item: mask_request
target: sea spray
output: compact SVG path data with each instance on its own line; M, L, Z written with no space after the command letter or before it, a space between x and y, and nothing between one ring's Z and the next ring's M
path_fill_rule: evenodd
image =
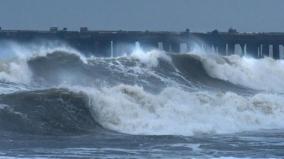
M284 127L283 120L284 107L283 105L284 99L283 95L261 93L246 97L230 92L213 92L205 91L189 92L179 89L171 87L166 88L158 94L149 93L139 86L120 85L113 87L108 87L99 89L76 87L69 88L76 92L85 92L89 97L89 104L97 121L105 128L128 134L143 135L179 135L190 136L195 134L212 133L220 134L265 129L275 129Z
M74 49L70 47L64 43L59 41L44 41L36 43L23 44L10 41L2 41L0 44L0 80L8 82L20 83L29 84L32 80L32 73L29 68L27 61L33 58L41 56L45 56L52 53L56 51L61 51L63 52L77 55L84 62L86 62L86 58L80 53Z
M217 56L210 56L204 55L200 56L204 67L210 76L236 84L244 86L255 89L260 90L283 92L284 90L284 69L283 71L284 64L284 60L275 60L271 58L267 57L261 59L257 59L246 57L242 57L235 55L225 57Z
M283 77L275 72L281 72L282 61L275 61L271 59L254 60L244 57L233 56L223 57L196 53L182 54L170 54L157 50L144 51L138 48L129 56L110 58L102 58L86 57L82 53L58 47L47 49L43 49L37 54L33 48L26 56L2 57L3 64L1 72L6 80L18 84L23 81L27 85L40 85L40 89L33 87L22 92L33 95L35 90L48 91L52 89L59 89L64 92L66 88L75 92L80 92L88 96L88 106L93 115L93 119L100 125L109 130L128 134L149 135L181 135L188 136L203 133L212 134L232 133L253 130L283 128L283 108L284 98L275 84L281 84L281 80L276 80L276 83L271 84L264 81L262 86L257 77L264 78L268 71L272 79L279 79ZM251 88L255 89L274 90L273 94L266 91L251 91ZM25 53L29 49L18 49L16 45L15 55L21 51ZM23 63L18 67L14 66L14 59ZM272 63L275 68L267 68ZM49 94L53 97L59 94ZM257 71L258 67L265 67ZM70 95L67 100L72 99ZM27 73L21 69L26 69ZM17 73L17 71L25 74ZM24 75L28 75L26 79Z

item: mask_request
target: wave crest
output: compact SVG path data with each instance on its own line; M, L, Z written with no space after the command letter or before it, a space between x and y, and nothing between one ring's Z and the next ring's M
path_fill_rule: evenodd
M275 60L271 58L267 57L261 59L257 59L246 57L241 57L237 55L227 56L229 57L214 56L210 56L204 55L200 56L204 67L209 75L216 78L223 80L228 81L235 84L240 85L258 90L261 90L283 92L284 90L284 69L283 71L284 64L284 60Z
M0 68L0 86L1 90L0 101L1 125L4 130L11 130L42 133L51 130L58 133L75 132L83 132L91 130L99 125L115 131L130 134L159 135L192 135L196 133L226 133L273 128L283 128L283 109L284 98L282 93L284 74L282 69L283 61L277 61L267 58L259 60L236 56L221 57L213 55L199 54L169 54L157 50L145 52L141 50L134 50L133 54L126 57L105 58L87 57L79 53L58 48L49 53L45 48L45 53L33 54L37 49L32 50L27 56L1 57ZM15 49L18 54L21 50L25 55L25 49ZM26 85L25 89L21 89L22 83ZM268 93L269 89L275 93Z
M89 110L87 99L85 95L79 93L75 93L68 91L64 89L52 89L48 90L28 91L14 93L0 96L0 130L12 131L22 133L41 134L50 135L73 134L77 134L90 132L94 132L101 127L96 123L91 114Z
M158 94L153 94L146 92L143 88L136 86L120 85L115 87L98 90L84 88L80 90L89 94L94 113L98 122L106 128L120 132L129 134L148 135L193 135L197 133L230 133L244 131L284 127L283 120L284 107L282 103L284 102L284 97L276 94L258 94L246 97L230 92L223 93L219 92L210 92L206 91L188 92L172 87L166 88Z

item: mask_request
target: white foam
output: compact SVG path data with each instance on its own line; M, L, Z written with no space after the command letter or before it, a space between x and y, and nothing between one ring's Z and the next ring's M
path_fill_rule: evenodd
M284 92L284 60L275 60L271 58L267 57L260 59L256 59L249 57L243 56L242 58L238 55L225 56L225 57L212 54L208 54L203 51L195 51L188 54L194 54L199 56L202 63L205 69L209 75L215 78L221 79L239 85L245 86L253 89L271 91Z
M203 92L187 92L177 88L167 87L160 93L155 95L144 91L143 88L136 86L120 85L115 87L100 89L102 90L87 88L70 88L73 90L86 92L90 97L90 103L94 116L98 122L106 128L128 134L161 135L193 135L197 133L231 133L251 130L283 128L284 112L284 97L276 94L258 94L251 97L243 97L234 93L229 92L225 93Z
M13 60L15 61L4 62L0 62L0 79L5 81L17 83L29 83L31 78L32 74L29 69L27 64L26 61L20 60Z
M284 99L284 95L263 93L248 97L241 96L237 94L230 92L225 93L204 91L192 92L185 91L180 88L178 83L174 83L156 95L145 91L141 86L120 85L112 87L95 88L91 87L75 87L63 86L75 91L82 91L89 95L91 109L97 121L103 126L109 129L129 134L162 135L193 135L196 133L230 133L251 130L283 128ZM252 59L233 56L224 58L215 56L200 55L201 60L209 74L214 77L229 81L233 83L245 85L251 87L276 90L281 88L275 86L275 84L282 84L280 80L284 78L276 73L282 73L282 62L277 61L270 59L264 59L259 61ZM15 51L14 58L3 56L4 62L1 63L0 78L17 82L30 81L30 73L25 61L34 56L44 56L50 50L46 49L40 49L39 54L31 54L35 49L30 50L20 49L14 49L20 46L12 47ZM156 67L158 64L158 58L164 58L169 60L168 56L159 51L141 52L138 51L133 53L129 58L134 58L150 67ZM144 69L135 66L134 74L141 73L150 72L149 74L159 76L153 73L148 68ZM268 73L273 76L274 83L270 83ZM51 48L51 52L60 50L60 48ZM269 62L276 67L273 71ZM126 72L124 66L121 67L122 72ZM263 67L258 71L258 67Z
M30 59L34 57L41 56L45 56L50 53L52 53L56 51L62 51L68 53L74 54L80 57L82 61L86 63L87 59L77 51L68 46L63 43L55 41L51 42L45 41L46 42L36 43L22 44L14 42L8 41L3 42L3 40L0 44L0 80L9 82L30 84L31 80L32 74L26 62Z
M214 158L211 159L251 159L253 158L245 157L218 157ZM270 159L272 159L271 157Z
M144 51L141 47L139 43L137 43L134 49L130 55L131 58L137 59L142 63L148 66L149 67L157 67L159 63L158 59L160 58L169 62L171 62L171 58L170 57L166 55L166 53L160 50L154 49L153 49L149 51Z

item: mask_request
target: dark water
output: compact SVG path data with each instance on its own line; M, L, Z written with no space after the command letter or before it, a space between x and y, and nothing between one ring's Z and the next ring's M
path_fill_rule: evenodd
M230 57L216 57L193 55L172 55L157 51L137 55L137 51L128 57L110 58L88 58L77 53L73 54L66 51L56 51L21 58L8 59L3 56L1 60L0 89L0 158L284 158L284 108L283 104L284 100L281 89L276 89L271 85L267 84L268 90L252 87L257 81L246 84L235 82L233 78L224 79L222 75L230 73L235 68L242 70L238 76L244 76L245 69ZM207 65L206 59L217 60L216 65ZM224 66L224 72L213 72L217 66Z
M239 158L282 158L284 154L283 150L284 140L283 131L273 130L253 132L227 135L200 135L192 137L174 136L134 136L119 134L101 134L83 135L61 136L48 136L26 135L5 133L1 134L1 145L0 154L2 158L10 157L13 158L223 158L228 158L232 157Z

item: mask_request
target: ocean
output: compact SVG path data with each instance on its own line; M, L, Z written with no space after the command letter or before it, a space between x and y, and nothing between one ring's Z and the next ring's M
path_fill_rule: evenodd
M131 53L123 53L115 57L101 57L89 56L63 43L46 42L23 44L4 40L0 45L0 158L6 159L22 158L26 159L33 158L41 159L50 158L106 158L110 159L141 158L227 158L231 159L240 158L284 158L284 60L275 60L269 57L258 59L238 55L220 56L216 53L200 49L178 54L165 52L160 50L144 50L138 45L134 46Z

